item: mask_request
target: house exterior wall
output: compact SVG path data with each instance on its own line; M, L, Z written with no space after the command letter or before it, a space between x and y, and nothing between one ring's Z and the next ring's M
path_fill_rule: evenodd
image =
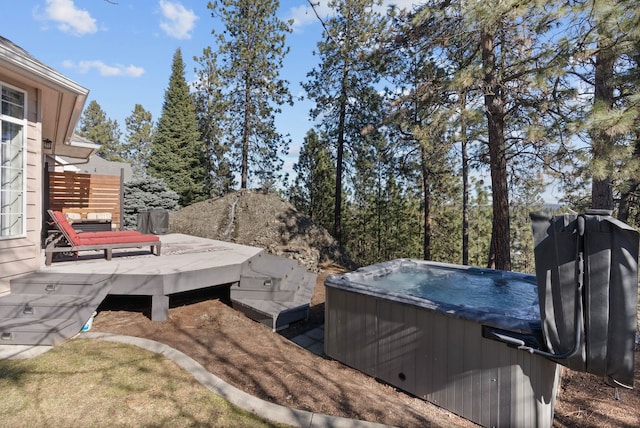
M26 237L0 239L0 294L4 293L9 291L9 282L11 278L38 270L41 264L42 195L42 176L43 172L41 136L41 122L40 91L33 87L15 80L4 74L0 68L0 81L26 91L27 95L27 112L26 143L27 147L26 160Z

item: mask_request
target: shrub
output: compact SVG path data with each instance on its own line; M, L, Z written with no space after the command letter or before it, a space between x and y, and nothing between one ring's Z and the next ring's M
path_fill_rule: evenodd
M149 176L135 177L124 185L124 222L125 228L135 228L137 225L137 213L157 208L173 211L178 208L179 195L175 192L169 189L162 179L156 178Z

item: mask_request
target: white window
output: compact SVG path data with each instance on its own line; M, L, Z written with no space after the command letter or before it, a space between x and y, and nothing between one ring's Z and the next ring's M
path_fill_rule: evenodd
M26 184L25 169L25 141L26 117L25 113L26 97L24 92L0 83L1 91L0 127L1 134L0 145L0 239L10 237L25 236L25 201L24 197Z

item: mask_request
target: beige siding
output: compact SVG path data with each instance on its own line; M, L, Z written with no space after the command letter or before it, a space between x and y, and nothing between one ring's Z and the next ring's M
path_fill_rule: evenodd
M28 122L26 131L27 143L26 163L27 167L26 176L27 181L26 190L26 237L11 239L0 239L0 293L7 291L9 280L13 277L38 270L41 264L40 255L41 249L40 240L42 220L42 166L40 112L38 99L39 91L32 87L26 87L0 74L0 80L19 88L27 91L27 114Z

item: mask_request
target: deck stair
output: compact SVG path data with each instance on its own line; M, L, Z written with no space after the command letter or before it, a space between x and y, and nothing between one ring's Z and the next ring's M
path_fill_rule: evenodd
M11 280L9 294L0 296L0 345L56 345L77 334L91 317L93 313L111 289L110 281L103 278L93 278L89 275L60 275L37 272Z
M308 272L305 268L299 265L296 261L262 252L243 263L241 267L240 280L231 286L230 296L234 309L241 311L249 317L270 327L274 331L280 330L287 327L290 323L308 318L310 304L316 280L316 275Z

